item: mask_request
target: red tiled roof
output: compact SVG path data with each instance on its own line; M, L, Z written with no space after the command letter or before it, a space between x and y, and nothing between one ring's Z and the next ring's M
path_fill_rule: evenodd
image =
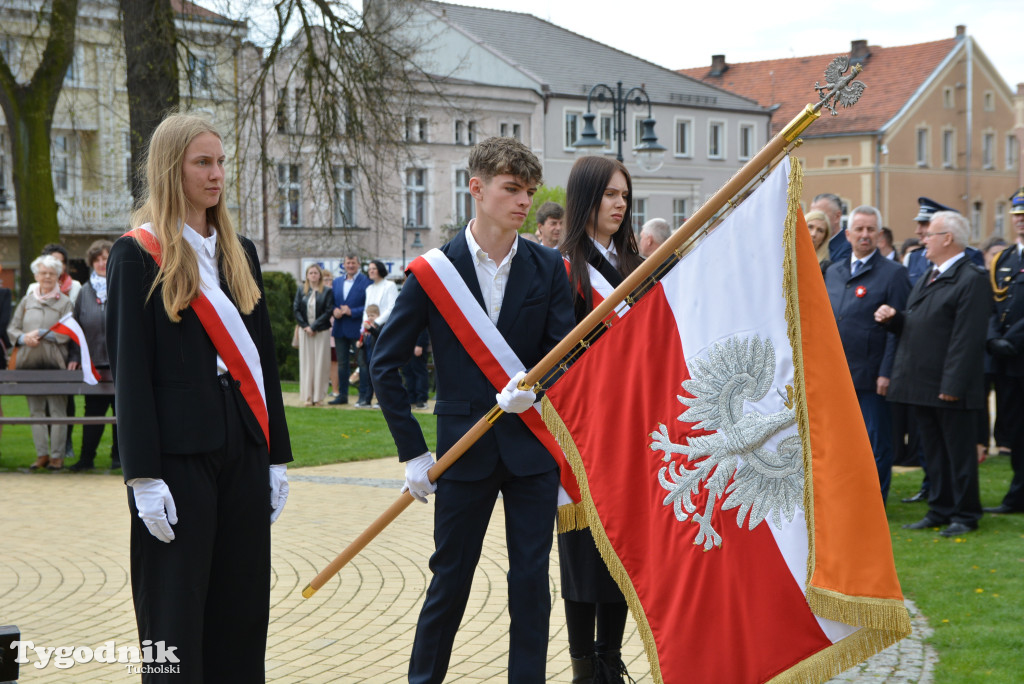
M182 14L193 15L197 17L226 20L227 18L223 16L187 0L170 0L173 11L177 14Z
M894 47L869 46L870 57L863 62L864 70L858 78L868 86L859 102L850 109L837 108L840 116L833 117L827 110L810 128L806 137L876 131L893 118L942 61L958 44L957 37L939 41ZM753 99L765 107L780 106L772 117L773 134L782 128L807 105L819 99L813 87L814 82L824 82L824 70L833 58L845 53L730 64L724 74L712 76L710 67L680 69L680 73Z

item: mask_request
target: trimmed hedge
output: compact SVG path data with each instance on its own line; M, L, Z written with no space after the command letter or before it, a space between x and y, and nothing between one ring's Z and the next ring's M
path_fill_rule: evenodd
M296 323L293 312L293 305L298 286L296 280L290 273L270 271L263 273L264 286L275 344L281 380L297 380L299 375L298 350L291 346Z

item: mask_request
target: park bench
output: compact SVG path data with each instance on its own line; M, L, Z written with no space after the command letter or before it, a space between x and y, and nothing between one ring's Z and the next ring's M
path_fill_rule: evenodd
M109 369L99 370L101 381L93 386L82 381L82 370L41 370L0 370L0 396L79 395L114 395L114 385ZM0 425L63 424L67 425L78 424L116 424L116 416L72 416L60 418L46 416L32 417L15 417L1 416Z

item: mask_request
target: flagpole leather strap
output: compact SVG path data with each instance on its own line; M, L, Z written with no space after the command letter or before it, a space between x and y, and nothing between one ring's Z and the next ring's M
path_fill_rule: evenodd
M219 287L208 287L206 283L201 283L201 293L190 304L231 375L239 384L240 392L259 424L266 440L268 451L270 447L269 416L266 403L262 369L258 350L245 325L237 308ZM147 250L158 266L162 267L162 248L156 236L143 226L124 234L135 239Z
M444 253L435 248L410 263L408 268L464 347L471 358L498 393L507 385L511 377L525 367L510 346L484 311L452 263ZM552 455L559 467L562 486L578 501L579 489L574 476L559 446L544 424L538 403L518 415L534 435ZM496 413L492 410L486 419L493 424L501 414L500 410Z

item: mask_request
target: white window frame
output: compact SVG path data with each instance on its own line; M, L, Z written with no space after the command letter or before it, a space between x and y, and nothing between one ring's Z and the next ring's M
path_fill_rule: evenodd
M354 167L343 164L334 164L331 170L333 184L332 223L335 228L357 228L356 214L355 177L356 172Z
M278 215L280 227L302 227L302 216L303 212L302 201L301 170L299 164L285 163L277 163L277 177L279 193L279 211Z
M215 76L215 59L207 53L189 51L187 58L188 76L191 93L201 95L209 95L213 87Z
M633 136L632 147L638 146L641 143L643 134L643 122L647 118L646 114L642 114L634 113L633 120Z
M943 167L951 169L956 167L956 133L955 129L949 128L943 129L942 150Z
M519 123L512 123L512 137L517 140L521 142L522 140L522 125Z
M1009 171L1016 170L1019 159L1019 145L1017 137L1011 131L1005 135L1005 154L1004 163L1005 169Z
M947 86L943 88L943 108L948 109L955 109L955 92L953 86Z
M756 148L756 125L752 122L740 122L738 128L738 159L741 161L747 161L754 156ZM748 139L749 149L744 151L744 132L748 132Z
M455 120L454 124L453 141L455 145L465 145L464 136L465 122L462 120Z
M405 204L405 226L411 228L426 228L429 215L427 203L428 181L428 169L420 167L407 167L404 176Z
M569 108L563 109L562 125L563 131L563 151L570 152L575 152L576 148L572 146L574 142L579 139L583 123L583 110ZM574 121L570 125L570 116ZM572 134L572 139L569 138Z
M995 166L994 161L995 149L997 142L996 132L991 131L985 131L982 135L982 169L993 169Z
M601 150L607 154L613 154L616 152L615 131L615 121L614 112L598 112L597 121L598 125L597 132L600 139L605 142L605 147Z
M994 91L988 90L983 93L983 107L984 111L989 112L994 112L996 108L995 105L995 95Z
M290 104L291 99L288 87L278 88L277 95L277 100L275 104L275 113L274 113L277 131L279 133L287 133L291 131L292 127L289 120L291 112L291 108Z
M709 120L707 128L707 158L713 160L722 160L726 159L726 130L727 128L725 120ZM712 154L712 131L716 126L720 131L719 140L718 142L719 150L717 154Z
M647 220L647 214L648 198L644 197L634 197L632 200L632 220L634 233L639 234L643 225Z
M915 131L915 151L916 163L918 167L925 167L929 166L930 131L928 127L918 127Z
M427 118L423 116L407 116L405 120L405 141L412 143L425 143L429 142L429 122Z
M693 158L693 153L695 120L691 117L680 117L676 116L674 120L673 138L674 156L678 158ZM686 127L683 135L681 137L679 129L681 124Z
M51 160L54 191L61 194L70 194L74 192L73 174L74 142L73 137L69 134L59 134L52 137L51 150Z
M501 122L499 125L499 137L509 137L508 133L509 129L509 124L506 122Z
M993 237L1005 238L1006 226L1006 202L997 202L995 205L995 209L993 229Z
M460 227L465 226L475 215L475 203L469 189L469 180L471 175L468 169L456 169L454 173L453 184L454 189L453 196L454 205L453 210L453 215L456 225Z
M984 206L982 202L974 202L970 204L969 220L970 240L975 241L979 239L983 233L983 226Z
M673 198L672 230L676 230L682 224L689 215L689 198Z

